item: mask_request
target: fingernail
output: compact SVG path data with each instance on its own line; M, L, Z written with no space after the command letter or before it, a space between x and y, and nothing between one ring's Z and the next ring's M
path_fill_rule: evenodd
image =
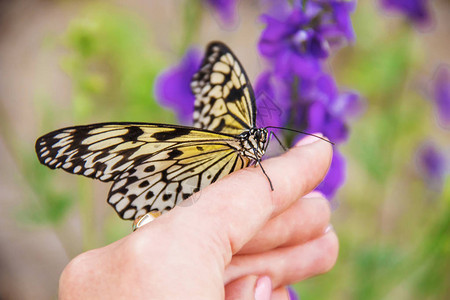
M330 224L325 228L324 233L325 234L326 234L331 231L334 231L334 227Z
M257 280L255 288L255 300L270 300L272 292L272 287L271 280L269 276L262 276Z
M326 198L321 192L317 191L313 191L303 196L303 198L323 198L327 199Z
M323 138L323 134L321 133L314 133L315 136L309 135L303 138L298 142L296 146L303 146L314 143L315 142L319 140L321 140L317 137Z

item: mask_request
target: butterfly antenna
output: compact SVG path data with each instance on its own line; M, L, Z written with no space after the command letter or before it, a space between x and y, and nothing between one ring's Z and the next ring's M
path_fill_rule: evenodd
M266 129L270 128L277 129L285 130L302 134L316 137L317 138L329 143L333 145L335 145L334 143L324 138L317 135L301 131L293 129L282 127L272 126L268 126L264 128ZM278 138L277 139L278 141Z
M284 151L287 151L287 149L282 143L275 133L272 131L271 130L271 134L273 134L273 135L276 139Z

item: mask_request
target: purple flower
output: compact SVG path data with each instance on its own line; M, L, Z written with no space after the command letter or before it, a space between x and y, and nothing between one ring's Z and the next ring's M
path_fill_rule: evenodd
M347 124L350 118L358 114L362 109L362 103L358 94L354 92L339 92L338 88L333 78L329 74L322 73L315 79L302 79L299 81L298 88L295 95L291 95L292 99L292 108L290 111L296 114L290 119L295 121L291 126L310 132L321 132L331 140L336 143L344 142L348 137L348 128Z
M201 53L196 49L189 49L186 53L179 64L172 67L160 74L158 78L156 79L155 88L156 97L161 104L175 111L179 120L185 123L191 123L194 106L195 97L191 91L190 84L193 75L197 72L201 62Z
M294 0L291 6L287 0L266 0L271 13L263 15L262 19L267 25L261 35L259 43L259 52L268 59L272 68L271 75L265 73L259 78L257 91L263 90L283 111L281 118L277 119L283 126L312 133L322 133L335 143L341 143L347 140L349 132L348 123L350 118L360 113L363 107L359 95L354 92L340 92L333 77L323 72L322 63L329 56L330 50L344 42L354 41L355 36L350 17L356 6L356 1L332 0L326 0L304 1ZM335 147L332 165L327 176L318 189L329 197L333 197L337 190L345 182L345 160Z
M236 9L236 0L206 0L206 1L218 14L220 18L224 23L229 24L233 23L235 19Z
M348 128L345 123L343 119L339 118L338 116L332 115L324 104L320 102L315 102L311 104L308 110L307 120L308 126L306 131L311 132L321 132L332 141L336 143L342 142L348 139Z
M331 13L323 15L322 24L322 32L325 36L329 43L333 45L342 42L343 39L353 42L355 39L355 35L351 21L350 14L355 10L356 6L356 1L330 0L317 0L317 2L322 3L326 10L331 11Z
M344 184L346 177L346 163L345 159L339 151L335 148L333 153L332 162L329 170L325 178L316 189L324 194L329 199L333 198L338 189Z
M307 2L304 8L296 1L290 10L286 9L286 5L282 5L271 14L263 15L262 19L267 25L261 36L259 43L259 49L262 54L273 62L277 74L288 77L291 72L301 77L315 77L321 70L321 60L328 58L330 47L346 39L351 41L355 38L351 24L350 14L354 9L355 1L344 1L332 0L323 1Z
M430 20L430 14L428 8L428 0L381 0L381 4L385 9L404 14L413 24L420 25L426 25Z
M289 296L289 299L292 300L299 300L299 298L295 290L290 286L287 287L287 288Z
M447 171L446 158L444 154L440 151L436 145L430 142L424 142L419 148L417 152L416 160L418 169L427 183L429 187L437 190L441 190L444 180L445 175Z
M344 91L346 92L341 92L331 108L334 114L341 115L339 116L350 118L360 116L363 112L365 108L364 103L359 94L355 91Z
M433 86L433 97L435 102L435 106L436 114L438 118L440 124L445 128L450 128L450 68L447 66L441 66L437 71Z

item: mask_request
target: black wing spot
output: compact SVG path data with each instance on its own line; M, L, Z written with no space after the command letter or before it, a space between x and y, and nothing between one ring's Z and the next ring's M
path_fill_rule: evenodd
M149 181L148 180L144 180L146 181L142 181L139 185L139 188L143 188L149 185Z
M146 194L145 198L146 196L146 200L151 199L153 196L154 198L154 193L151 191L150 191Z
M225 119L222 118L216 128L214 128L214 131L220 132L226 126Z
M127 197L131 200L129 201L134 201L138 196L134 194L132 194Z
M183 193L182 196L183 200L185 200L191 196L191 194L187 193Z
M172 159L177 157L183 154L183 152L177 149L175 149L169 152L168 153L169 159Z
M241 101L242 93L241 89L237 89L237 88L233 86L233 88L231 88L229 94L225 100L227 102L234 102Z
M144 131L140 128L137 126L129 126L128 128L127 126L128 132L128 133L123 136L123 139L127 141L137 141L138 137L144 134Z
M200 146L196 146L196 149L200 151L204 151L204 148Z
M151 138L152 137L159 141L164 141L182 136L187 135L191 132L191 129L187 128L175 128L174 130L168 131L157 132L153 134L152 134Z
M169 200L172 196L172 194L164 194L162 198L165 202L166 201Z
M149 173L153 172L154 170L155 172L155 166L153 165L151 165L147 167L144 169L144 172Z
M129 177L128 177L126 185L129 185L139 180L140 179L136 176L131 176Z

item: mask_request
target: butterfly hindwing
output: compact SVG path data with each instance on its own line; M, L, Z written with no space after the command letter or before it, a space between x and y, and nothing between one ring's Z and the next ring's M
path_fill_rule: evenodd
M235 149L240 146L234 137L205 130L201 130L189 127L159 124L129 123L105 123L59 129L36 140L36 151L40 162L53 169L61 168L68 172L106 181L114 181L108 201L116 210L122 218L131 219L152 210L162 211L167 210L201 188L233 171L248 165L248 159L240 157Z
M246 74L242 66L236 57L227 46L219 42L213 42L208 45L205 57L203 61L200 69L194 76L191 83L191 88L195 96L194 117L194 126L200 128L237 135L246 130L254 127L256 118L256 109L253 90Z
M178 145L149 157L138 165L131 168L119 176L111 188L108 201L116 210L123 219L133 219L153 210L163 212L169 210L193 194L224 176L248 165L249 160L239 155L225 144L207 141L193 145Z

